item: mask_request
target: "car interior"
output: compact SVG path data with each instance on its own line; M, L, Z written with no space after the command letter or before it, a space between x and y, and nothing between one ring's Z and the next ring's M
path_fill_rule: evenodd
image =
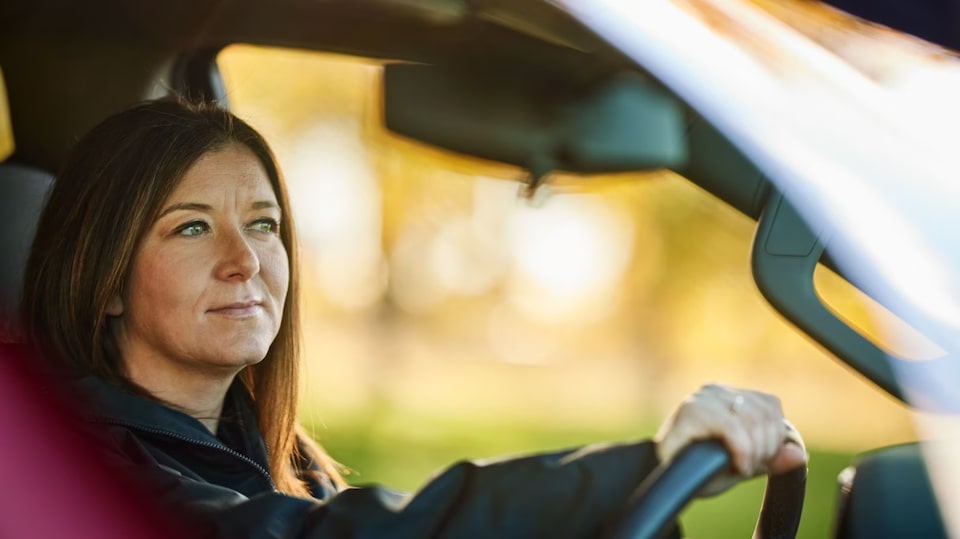
M854 329L821 301L812 282L818 264L835 269L823 240L754 165L720 132L624 55L551 3L528 0L464 2L442 0L280 1L237 0L230 2L183 0L156 2L107 0L92 3L13 0L0 5L0 68L15 149L0 165L0 206L9 232L0 238L0 341L15 342L20 283L35 224L57 170L74 141L104 117L138 101L173 93L230 104L217 63L217 53L229 44L242 43L348 54L383 61L383 124L393 133L444 149L526 169L527 193L532 198L553 170L585 175L611 172L670 169L757 222L751 264L755 283L769 303L787 320L883 392L905 399L886 351ZM947 537L924 461L921 443L880 448L860 456L838 479L836 538ZM804 499L801 495L781 510L800 512Z

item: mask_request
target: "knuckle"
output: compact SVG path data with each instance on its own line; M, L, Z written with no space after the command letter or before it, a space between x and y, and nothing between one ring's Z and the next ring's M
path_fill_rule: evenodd
M722 386L714 381L709 383L705 384L700 388L699 392L701 393L714 394L719 392L722 390Z
M782 412L782 407L780 399L777 396L768 394L760 394L760 401L763 408L771 415L780 415Z
M780 398L778 396L770 394L765 395L767 401L769 405L779 411L782 407L782 403Z

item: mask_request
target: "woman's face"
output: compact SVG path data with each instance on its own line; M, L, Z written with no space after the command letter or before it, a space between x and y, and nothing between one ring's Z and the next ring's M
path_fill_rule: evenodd
M129 377L136 382L171 380L184 375L233 376L244 366L262 361L279 330L289 279L288 255L279 235L281 216L275 193L259 160L243 145L233 145L207 154L190 167L139 245L122 297L113 299L107 313L117 317L118 346Z

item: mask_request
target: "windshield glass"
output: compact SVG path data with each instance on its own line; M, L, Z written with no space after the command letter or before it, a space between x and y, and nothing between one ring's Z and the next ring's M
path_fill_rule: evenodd
M812 225L845 275L948 352L924 369L913 368L911 362L891 361L908 401L941 410L959 410L960 395L948 381L960 379L956 356L960 339L960 241L953 232L960 187L954 177L958 164L950 129L957 124L957 108L952 106L960 86L960 64L955 54L920 40L855 18L817 2L749 0L628 1L594 0L562 3L575 16L650 72L717 128L757 166ZM941 437L956 430L941 419L927 433ZM948 475L956 485L957 470L940 463L933 477ZM890 330L890 340L907 339L907 333Z

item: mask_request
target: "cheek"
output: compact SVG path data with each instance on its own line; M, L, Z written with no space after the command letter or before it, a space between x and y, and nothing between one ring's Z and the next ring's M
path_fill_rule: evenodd
M282 309L289 285L289 263L286 251L280 243L279 247L270 249L261 260L261 271L264 275L268 287L271 294L277 302L278 306Z
M180 317L195 306L203 289L202 282L196 282L202 273L198 267L201 261L196 256L185 257L173 252L144 252L135 260L128 284L125 288L125 301L133 317L155 316L159 313L178 313L174 316Z

